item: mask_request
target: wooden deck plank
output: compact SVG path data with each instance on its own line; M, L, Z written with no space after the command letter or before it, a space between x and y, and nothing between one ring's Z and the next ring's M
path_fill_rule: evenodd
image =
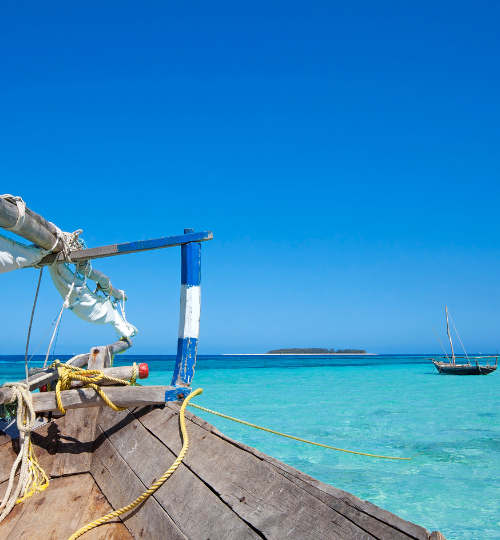
M63 428L59 433L57 447L57 452L54 457L52 466L50 470L51 476L55 477L87 472L90 470L98 411L97 407L89 410L81 409L74 409L67 411Z
M212 434L189 421L188 431L190 446L184 462L203 482L208 484L244 520L249 523L264 536L271 539L358 539L370 540L377 538L337 511L322 502L283 477L269 464L219 439ZM136 412L142 423L152 431L174 452L178 452L181 446L177 415L171 418L168 412L157 409L143 416ZM394 535L384 537L388 540L401 539Z
M85 506L78 525L77 530L82 527L95 520L100 518L113 510L108 501L94 481L88 502ZM86 532L83 538L85 540L134 540L134 536L129 531L119 518L101 525L93 530Z
M0 537L3 540L14 530L22 516L26 511L29 511L29 506L31 503L31 498L23 504L15 506L10 513L4 520L0 525ZM2 501L5 495L8 485L8 481L6 480L0 484L0 501Z
M155 494L156 499L166 511L185 536L191 540L205 540L210 537L220 540L246 539L251 540L262 538L252 528L233 512L231 508L224 502L204 483L181 464L177 470ZM99 426L105 432L113 446L134 472L144 485L148 487L170 467L176 457L128 411L117 413L104 408L98 419ZM149 457L155 455L155 460Z
M5 444L0 447L0 483L6 480L9 478L12 466L17 456L17 451L13 448L14 445L11 441L10 444Z
M57 423L49 423L32 432L31 438L34 448L35 454L42 467L49 476L51 471L54 458L57 446L58 436L58 428ZM0 446L0 483L9 478L12 466L17 456L19 448L17 439L11 440L9 437L9 442Z
M98 427L98 433L95 450L91 466L91 473L101 490L115 509L128 505L147 489L119 454L108 439L103 434ZM135 537L153 540L187 540L186 536L181 532L155 498L151 497L137 509L122 516L123 522Z
M15 509L0 526L0 537L5 540L31 540L35 538L39 540L65 540L90 520L89 515L93 510L97 510L100 514L109 511L110 507L106 500L96 487L93 479L89 473L53 479L48 489L32 497ZM88 540L129 539L133 538L121 522L98 528L88 534ZM14 520L15 524L11 526Z

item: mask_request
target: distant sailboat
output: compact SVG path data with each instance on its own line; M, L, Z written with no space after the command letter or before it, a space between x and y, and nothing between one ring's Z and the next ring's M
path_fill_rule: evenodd
M454 350L449 328L449 311L445 305L447 328L447 333L449 338L451 350L451 361L436 333L435 332L446 356L441 360L432 358L430 359L440 374L464 375L486 375L491 373L497 369L498 360L498 356L488 356L472 357L476 365L473 365L464 348L459 335L457 335L461 344L464 349L465 356L455 356ZM486 365L480 365L478 360L487 360ZM490 358L495 358L495 365L490 364ZM467 363L457 363L456 360L463 361L467 358ZM443 360L446 358L446 362Z

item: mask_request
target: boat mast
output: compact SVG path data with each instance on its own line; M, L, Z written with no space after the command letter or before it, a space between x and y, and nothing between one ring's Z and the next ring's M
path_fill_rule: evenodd
M447 306L445 306L446 316L447 327L447 331L450 343L452 355L452 361L454 365L455 363L455 358L453 346L451 337L449 329L448 312Z

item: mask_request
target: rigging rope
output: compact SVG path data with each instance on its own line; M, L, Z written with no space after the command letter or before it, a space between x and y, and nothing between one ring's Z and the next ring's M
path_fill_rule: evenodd
M467 354L457 330L450 313L448 311L449 316L454 328L458 338L464 351L465 355L467 358L469 364L470 364L470 360Z
M111 512L99 519L94 521L83 527L71 536L68 540L75 540L88 531L100 525L133 509L142 503L157 491L181 464L188 449L189 444L189 440L185 422L185 409L191 399L204 391L201 389L197 389L190 394L183 402L179 414L179 420L183 444L182 448L176 459L170 468L146 491L131 503L115 511Z
M28 333L27 338L25 354L25 368L26 384L29 385L28 378L29 378L28 373L28 351L29 345L32 326L36 305L42 277L43 267L40 270L39 276L38 283L35 296L30 320Z
M227 419L261 430L309 444L334 450L342 452L384 459L399 460L412 460L426 450L423 450L411 457L406 458L371 454L344 449L328 445L318 443L283 433L260 426L211 410L201 406L189 403L189 406L193 407L218 416Z
M104 380L128 386L137 385L136 380L139 373L137 363L133 362L133 374L130 381L120 379L106 375L102 370L88 370L67 364L63 364L57 359L49 368L56 367L58 371L59 378L57 382L55 391L58 410L63 414L67 413L62 403L61 391L70 390L72 381L76 380L84 382L83 388L93 388L105 402L109 407L116 411L123 411L127 407L118 407L108 398L103 390L97 383Z
M32 396L26 383L6 383L2 386L9 386L13 388L13 398L17 400L17 427L19 431L20 451L12 467L6 492L0 507L0 523L6 518L14 506L22 502L37 492L45 490L49 484L48 477L36 459L30 437L36 419L36 415L33 407ZM19 464L21 468L17 485L13 491L14 481Z
M57 318L56 326L53 333L46 355L43 368L45 368L49 357L51 348L59 326L64 309L69 308L69 300L74 288L75 284L76 275L78 270L78 264L76 266L74 274L73 281L65 298L62 305L61 309Z
M433 326L433 328L434 332L444 352L446 357L448 360L449 362L449 358L444 347L441 342L441 340L440 340L438 335L434 328Z

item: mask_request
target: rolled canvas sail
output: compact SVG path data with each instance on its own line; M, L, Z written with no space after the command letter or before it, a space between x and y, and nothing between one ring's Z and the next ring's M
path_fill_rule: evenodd
M39 262L48 251L32 246L25 245L0 235L0 274L5 273L22 268L31 266Z
M113 327L119 336L130 338L137 334L137 329L131 324L126 321L120 314L110 298L103 298L93 293L84 282L81 278L75 277L66 264L59 264L49 268L50 275L55 286L62 297L66 298L74 279L75 281L75 287L69 298L69 308L76 315L83 320L95 324L103 325L110 323Z

